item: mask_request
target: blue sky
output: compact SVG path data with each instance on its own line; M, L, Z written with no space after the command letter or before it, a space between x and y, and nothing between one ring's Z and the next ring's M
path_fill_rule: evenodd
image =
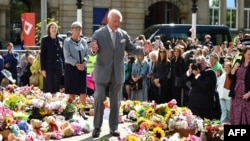
M235 8L236 7L235 4L235 0L227 0L227 8Z
M226 0L227 2L227 8L235 8L235 0ZM212 3L213 0L209 0L209 4L211 7Z

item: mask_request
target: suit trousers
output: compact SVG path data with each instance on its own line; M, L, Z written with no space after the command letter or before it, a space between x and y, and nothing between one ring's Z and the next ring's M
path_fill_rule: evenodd
M110 130L116 130L118 127L118 120L119 114L120 102L122 99L122 93L123 83L115 83L114 78L112 78L110 83L104 84L106 83L101 83L95 82L94 103L94 111L95 109L94 121L93 126L94 124L94 128L101 128L103 122L104 106L103 102L106 100L106 88L109 87L109 93L110 107L109 126Z

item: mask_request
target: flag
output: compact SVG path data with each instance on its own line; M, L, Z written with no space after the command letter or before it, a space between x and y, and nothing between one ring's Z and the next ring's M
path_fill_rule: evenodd
M24 46L35 46L35 13L22 13L21 15L22 25L22 29L21 33L23 37Z
M189 32L193 33L194 31L195 33L195 30L192 26L189 30Z

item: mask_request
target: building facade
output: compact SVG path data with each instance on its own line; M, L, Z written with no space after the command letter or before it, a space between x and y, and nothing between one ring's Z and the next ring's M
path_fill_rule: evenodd
M108 10L112 8L119 9L123 15L123 19L121 27L129 33L132 39L136 37L141 33L150 25L164 23L175 23L192 24L192 13L191 9L193 1L197 1L196 3L198 8L197 13L197 24L220 24L227 25L227 0L82 0L83 1L82 12L83 34L90 38L94 31L106 22L105 18ZM41 0L0 0L0 39L5 43L9 41L13 41L18 43L20 24L13 23L13 19L11 20L13 13L17 10L12 8L13 2L19 2L27 6L26 12L34 12L36 15L36 21L37 23L41 21ZM60 23L60 33L66 33L70 28L71 23L77 20L77 5L76 7L77 0L47 0L47 18L53 18ZM245 4L250 2L250 0L234 0L236 7L236 19L235 26L231 31L236 31L239 29L249 29L249 18L250 12L243 11L246 10ZM211 4L211 2L218 2L217 7ZM217 16L211 12L215 11L219 11ZM218 22L212 22L215 18ZM247 18L247 22L243 21ZM247 16L241 16L245 14Z

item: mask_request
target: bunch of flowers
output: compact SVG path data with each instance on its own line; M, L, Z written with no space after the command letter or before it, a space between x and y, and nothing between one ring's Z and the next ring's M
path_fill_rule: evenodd
M121 113L123 113L123 115L128 115L128 113L132 110L136 110L134 109L135 105L135 102L131 100L127 100L125 101L121 101L120 110Z
M5 106L6 106L12 110L16 111L21 110L26 106L25 103L26 103L26 99L24 95L21 94L9 93L9 95L5 95L5 99L4 102Z
M15 84L10 84L6 86L5 91L12 93L14 93L17 87L17 85Z
M37 95L42 95L43 94L42 89L41 91L38 87L30 86L24 86L20 87L17 87L15 91L16 91L16 93L22 94L26 96L30 95L39 94Z
M171 129L195 129L199 130L199 131L203 129L203 120L199 117L195 115L192 114L191 110L186 107L178 107L175 112L176 113L172 114L168 122L168 128Z
M12 123L11 122L13 118L13 111L10 109L4 106L4 104L0 102L0 130L2 130L6 129L10 127Z
M69 99L63 103L61 109L62 107L62 113L73 113L77 111L78 107L76 103L72 100L70 99ZM84 108L83 106L82 108Z
M224 125L229 123L221 123L221 121L219 120L214 120L204 119L204 128L207 139L207 141L223 141L224 139Z
M177 103L178 102L174 99L173 99L167 103L156 105L155 112L157 114L162 115L165 119L165 120L167 123L172 114L175 114L177 111L178 106L176 105Z

